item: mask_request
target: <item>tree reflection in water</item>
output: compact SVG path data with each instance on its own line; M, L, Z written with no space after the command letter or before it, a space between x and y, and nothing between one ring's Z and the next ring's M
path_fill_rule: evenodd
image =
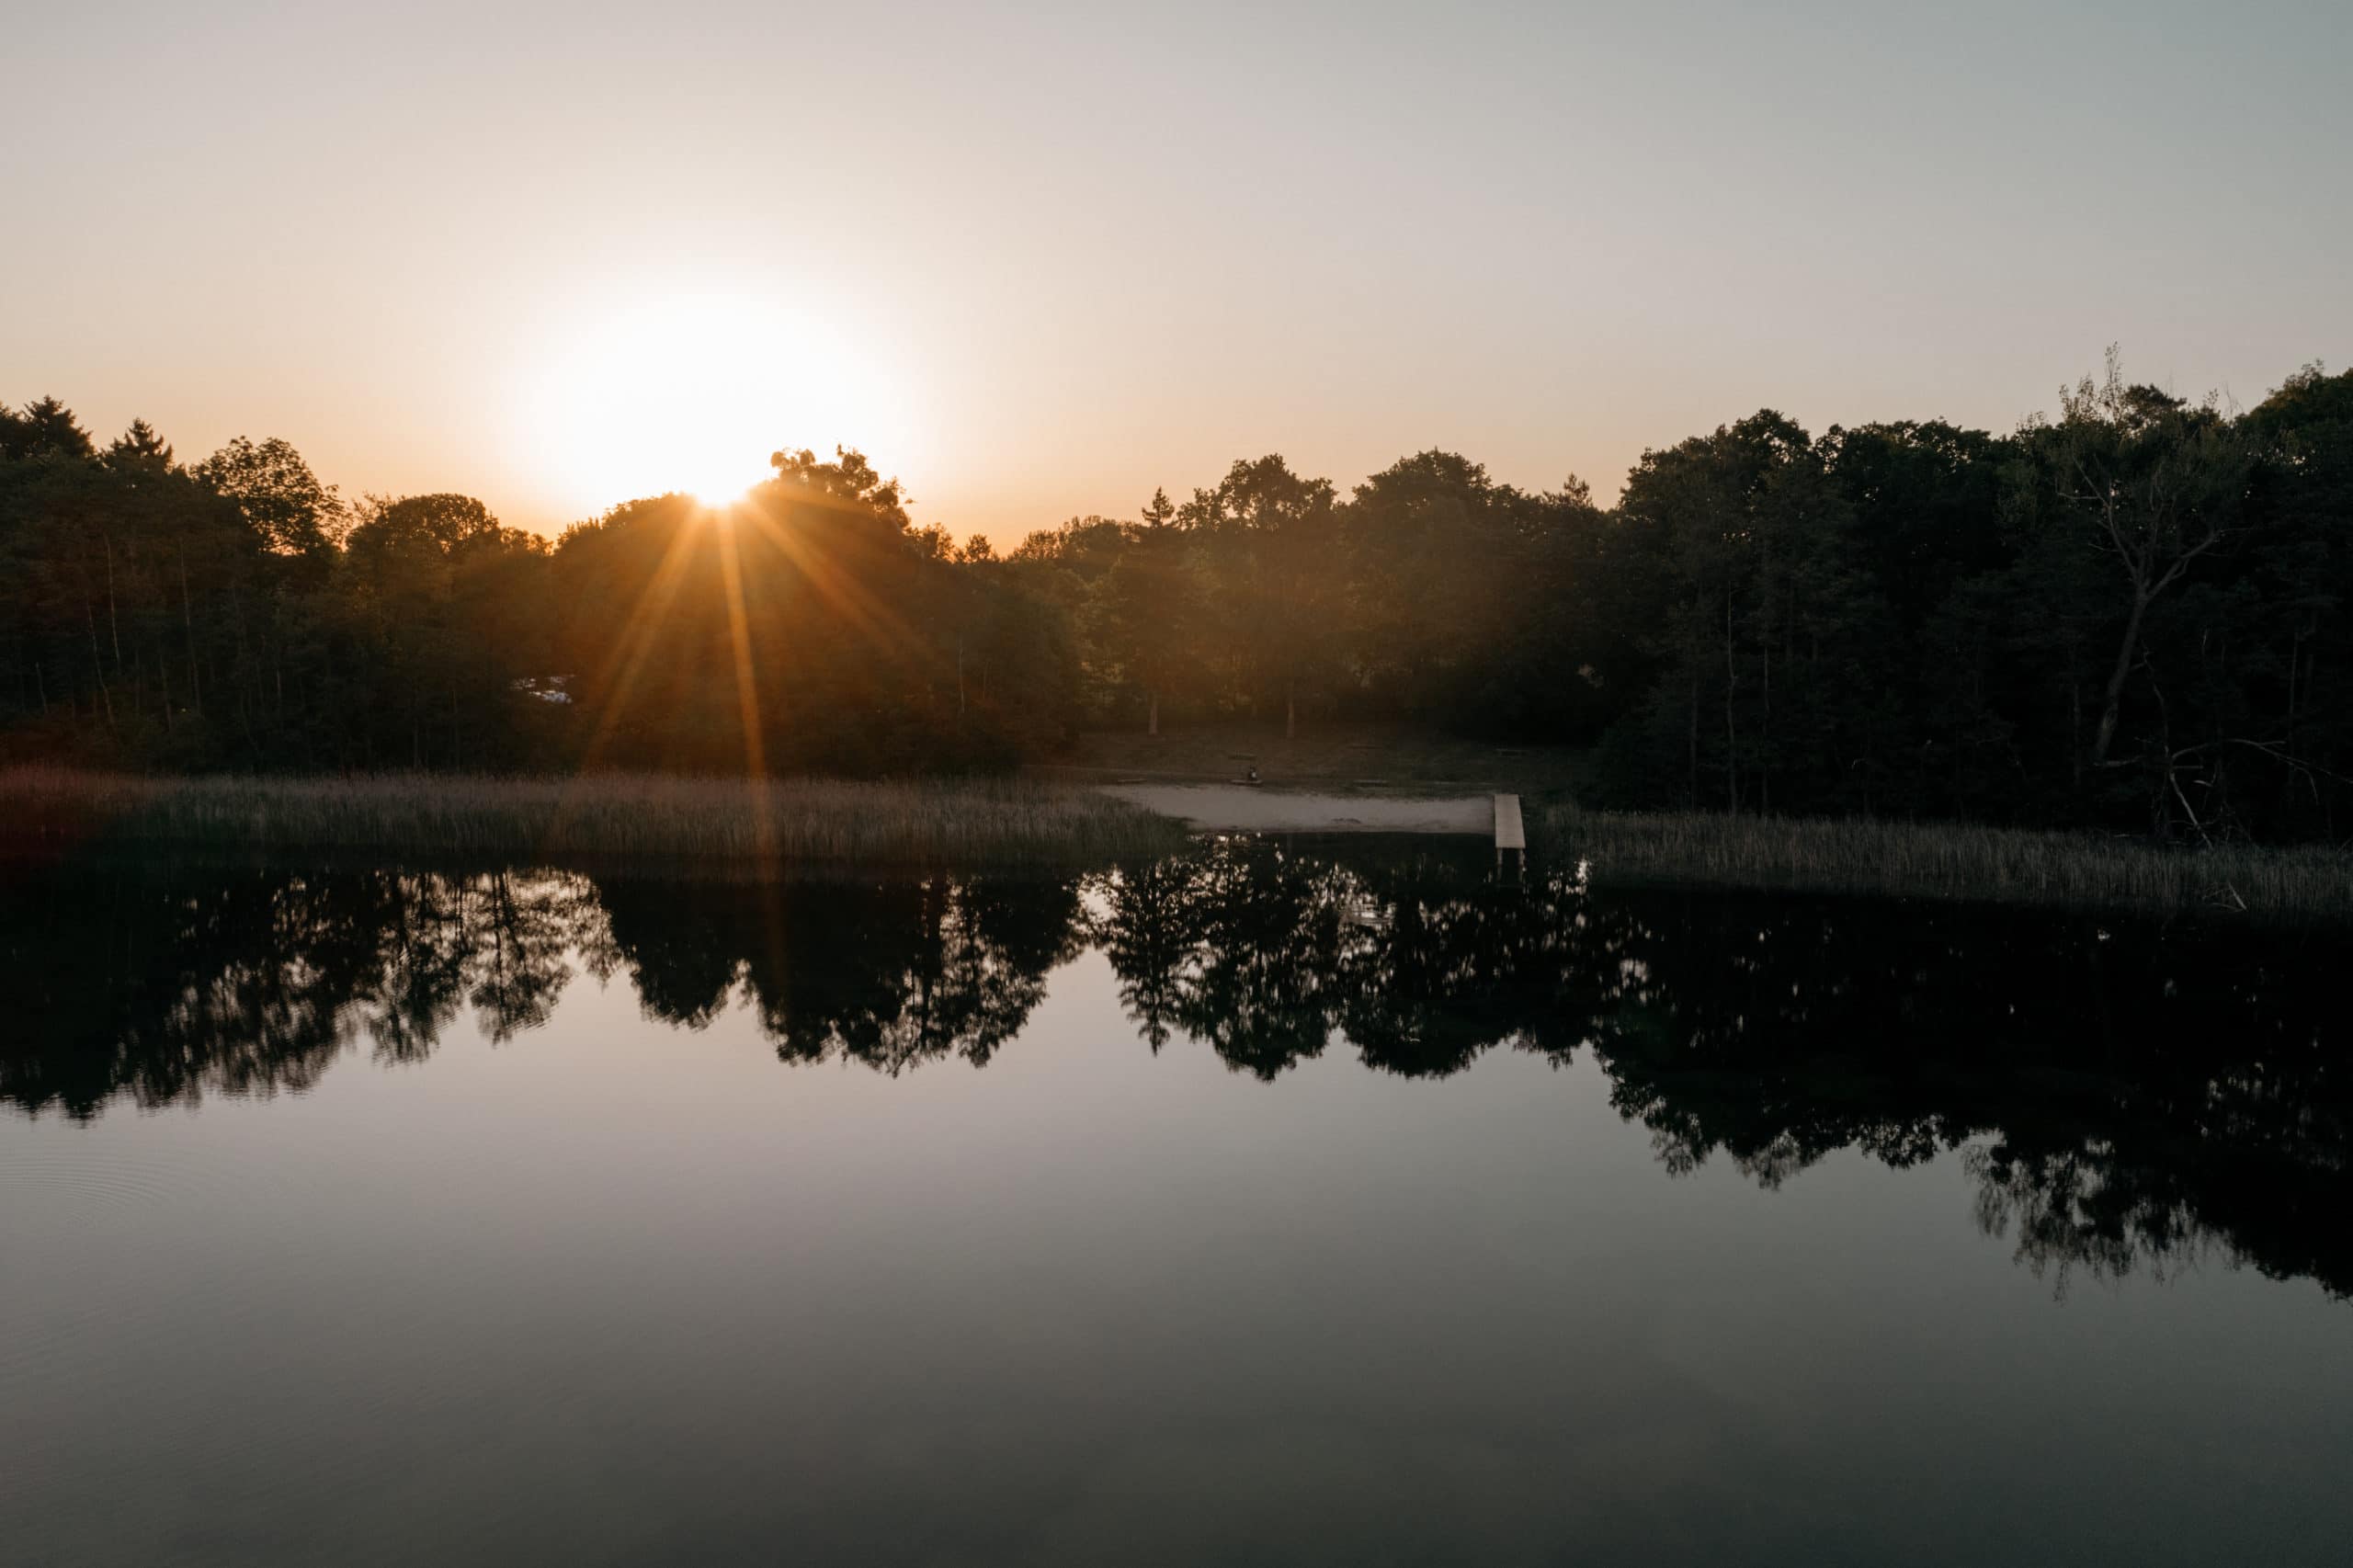
M1718 894L1600 894L1560 872L1512 886L1418 847L1231 838L1162 861L1063 879L961 875L717 886L546 870L290 872L94 869L18 888L0 903L0 948L18 987L16 1030L0 1051L0 1096L23 1111L90 1119L118 1098L144 1107L305 1088L347 1051L417 1062L466 1007L494 1042L542 1024L576 972L629 983L649 1018L699 1028L736 1005L750 1009L785 1062L854 1061L891 1074L950 1057L983 1066L1021 1032L1058 966L1090 947L1108 959L1125 1011L1154 1052L1184 1040L1266 1081L1343 1042L1376 1072L1441 1078L1500 1048L1564 1063L1589 1048L1620 1114L1646 1127L1667 1170L1688 1173L1716 1154L1768 1187L1845 1149L1898 1167L1960 1149L1984 1230L2010 1238L2021 1262L2057 1279L2167 1271L2209 1252L2353 1294L2353 1247L2338 1220L2353 1194L2352 1132L2332 939L2242 928L2190 929L2000 912Z
M933 876L916 879L682 887L674 882L614 880L599 884L617 956L631 973L647 1015L665 1022L700 1028L740 992L788 1062L854 1060L892 1074L950 1054L982 1065L1020 1028L1044 994L1047 973L1076 951L1082 936L1077 884L1072 880Z
M29 1111L52 1105L85 1119L118 1096L146 1108L199 1099L206 1092L252 1096L305 1089L347 1047L363 1039L383 1062L421 1061L464 1006L473 1006L484 1032L499 1042L545 1021L602 919L591 883L565 873L498 871L460 876L380 871L298 874L246 869L176 875L132 868L83 868L67 882L16 890L0 906L0 947L18 990L17 1029L0 1056L0 1096Z

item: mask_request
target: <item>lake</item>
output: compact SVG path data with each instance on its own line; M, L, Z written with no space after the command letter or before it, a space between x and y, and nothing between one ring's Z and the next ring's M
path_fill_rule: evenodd
M1751 895L1596 892L1566 867L1496 881L1487 858L1398 842L1228 839L1165 861L1061 877L938 874L701 884L607 870L91 865L5 871L0 942L12 999L0 1051L0 1559L24 1563L2341 1563L2353 1522L2353 1110L2342 935Z

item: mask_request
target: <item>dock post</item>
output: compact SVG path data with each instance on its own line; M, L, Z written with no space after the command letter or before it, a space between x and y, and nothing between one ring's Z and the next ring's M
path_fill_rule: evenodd
M1495 834L1497 879L1501 879L1506 850L1516 851L1519 856L1518 865L1524 875L1526 865L1526 842L1519 799L1517 794L1497 793L1494 795Z

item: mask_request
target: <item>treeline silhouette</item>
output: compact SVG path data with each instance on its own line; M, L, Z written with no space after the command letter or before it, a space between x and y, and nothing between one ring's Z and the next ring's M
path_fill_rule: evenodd
M1017 1039L1058 966L1090 946L1105 955L1143 1047L1211 1050L1235 1073L1272 1082L1344 1042L1372 1071L1445 1078L1495 1051L1528 1051L1562 1065L1590 1051L1621 1115L1650 1129L1661 1163L1680 1173L1719 1154L1768 1187L1845 1149L1898 1166L1965 1146L1981 1221L2036 1268L2107 1277L2183 1266L2211 1250L2353 1295L2353 1233L2344 1227L2353 1124L2336 949L2328 940L1970 910L1737 896L1598 895L1563 873L1515 888L1422 854L1231 840L1104 874L697 885L551 871L301 873L81 866L0 908L15 1031L0 1048L0 1101L86 1119L119 1098L147 1107L305 1087L354 1048L396 1062L422 1059L466 1008L494 1042L540 1025L579 973L631 984L649 1018L689 1028L747 1006L785 1062L854 1062L893 1074L951 1059L984 1066Z
M654 767L870 772L998 766L1051 755L1075 729L1247 714L1293 726L1337 716L1404 716L1495 737L1596 744L1604 804L2114 825L2177 839L2342 837L2353 794L2353 376L2306 369L2244 414L2126 381L2112 355L2105 375L2064 392L2058 413L2005 435L1910 421L1808 432L1770 410L1643 457L1609 510L1573 477L1558 492L1522 492L1448 451L1409 456L1345 494L1267 456L1177 501L1158 491L1134 519L1077 518L997 552L910 523L904 493L857 452L775 454L776 476L722 520L683 495L632 502L547 544L460 495L343 503L283 442L239 442L188 466L143 423L102 449L53 399L0 416L0 744L6 755L160 767Z
M347 504L283 441L243 441L188 466L143 422L101 450L60 404L45 400L0 421L0 653L11 666L0 705L0 745L7 757L190 769L530 769L606 765L703 771L872 771L1002 765L1052 744L1071 722L1075 659L1063 618L984 559L961 560L943 534L911 528L898 490L855 454L778 453L776 477L723 521L687 495L636 500L549 540L503 525L476 499L447 494Z

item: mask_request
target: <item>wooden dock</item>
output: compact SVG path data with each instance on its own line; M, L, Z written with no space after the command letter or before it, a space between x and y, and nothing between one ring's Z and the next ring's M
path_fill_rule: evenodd
M1494 830L1497 868L1500 872L1506 852L1512 851L1518 853L1523 869L1526 862L1526 841L1519 798L1517 794L1497 793L1494 795Z

